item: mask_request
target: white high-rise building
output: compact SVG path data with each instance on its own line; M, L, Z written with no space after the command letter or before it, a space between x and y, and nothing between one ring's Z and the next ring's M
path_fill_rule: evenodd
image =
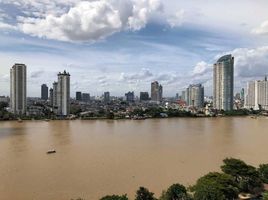
M163 101L162 100L163 96L163 89L162 85L161 85L156 81L155 81L151 83L151 100L157 102Z
M264 80L260 80L252 81L248 82L247 87L247 89L245 101L245 108L257 110L261 108L267 110L268 110L268 82L266 77Z
M233 109L233 100L234 80L234 57L231 56L233 55L225 55L220 58L214 65L213 76L213 107L218 110L223 110L227 111Z
M10 70L10 104L12 113L16 114L17 115L21 115L26 114L27 108L27 68L25 64L14 64Z
M199 108L204 107L204 86L203 88L202 84L196 84L194 85L190 85L187 89L186 91L187 95L187 105L190 106L198 107Z
M65 71L63 73L59 73L58 76L57 93L57 113L58 115L67 116L70 114L70 74Z

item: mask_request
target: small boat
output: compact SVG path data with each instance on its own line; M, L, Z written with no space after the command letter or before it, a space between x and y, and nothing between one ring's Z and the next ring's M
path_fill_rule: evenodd
M50 120L51 119L46 119L43 121L49 122Z
M56 150L54 149L47 151L47 155L48 154L56 153Z
M18 122L20 123L24 122L20 119L18 119Z

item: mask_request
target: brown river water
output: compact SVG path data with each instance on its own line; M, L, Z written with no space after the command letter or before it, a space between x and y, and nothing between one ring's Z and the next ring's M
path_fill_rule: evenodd
M268 118L233 117L231 118L187 118L165 119L154 119L138 121L125 120L119 121L52 121L48 122L40 121L29 121L21 123L15 122L0 122L0 200L68 200L80 197L89 200L96 200L107 194L126 194L133 199L135 192L139 186L144 186L150 189L158 197L162 191L172 184L178 182L187 186L192 184L201 176L211 171L219 171L224 157L233 157L240 158L251 164L256 166L261 163L268 163ZM49 149L57 149L55 154L45 154Z

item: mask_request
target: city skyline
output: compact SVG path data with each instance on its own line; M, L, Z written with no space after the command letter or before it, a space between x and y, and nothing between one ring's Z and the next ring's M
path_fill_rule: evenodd
M197 2L191 0L186 2L170 0L165 1L155 0L138 1L136 0L116 1L111 0L90 2L86 1L54 1L45 3L37 0L20 2L22 1L8 0L0 3L0 41L0 58L1 62L0 73L0 95L9 95L9 67L15 63L25 63L28 67L28 96L39 96L40 90L36 85L46 84L50 84L59 71L66 70L75 77L71 79L71 96L75 97L75 91L84 91L98 97L108 90L114 95L121 96L128 91L133 91L137 94L141 91L150 91L150 82L159 81L165 87L163 96L173 96L178 92L185 90L189 84L201 83L205 89L205 95L212 96L212 65L220 56L231 53L236 59L234 65L235 93L246 87L248 81L262 78L268 72L268 54L267 25L268 15L265 9L268 5L267 1L261 0L257 3L249 0L232 2L220 1L215 2L210 0ZM71 20L74 13L78 13L84 24L76 29L64 30L63 18ZM107 13L94 16L97 18L85 18L85 11L98 11L98 8L107 8ZM220 17L217 11L224 6L226 15ZM51 27L48 16L56 23L55 27ZM86 27L94 25L95 29L91 31ZM144 15L139 14L140 9L146 10ZM99 27L100 23L105 24L105 30ZM78 21L73 20L73 28ZM133 10L134 4L139 10ZM254 19L249 13L254 12ZM107 21L111 16L113 20ZM37 26L41 23L43 28ZM257 14L253 10L258 10Z

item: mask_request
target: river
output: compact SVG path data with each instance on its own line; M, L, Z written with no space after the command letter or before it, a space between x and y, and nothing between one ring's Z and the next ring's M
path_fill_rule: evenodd
M21 200L68 200L80 197L89 200L96 200L107 194L126 194L133 199L135 192L140 185L148 188L158 196L170 185L178 182L187 186L192 184L201 176L211 171L219 171L224 157L233 157L242 159L251 164L256 166L261 163L268 163L268 118L253 119L249 117L228 117L224 118L190 118L154 119L137 121L129 120L108 121L104 120L88 121L26 121L22 123L14 122L0 122L0 200L16 199ZM45 154L50 149L57 149L55 154Z

